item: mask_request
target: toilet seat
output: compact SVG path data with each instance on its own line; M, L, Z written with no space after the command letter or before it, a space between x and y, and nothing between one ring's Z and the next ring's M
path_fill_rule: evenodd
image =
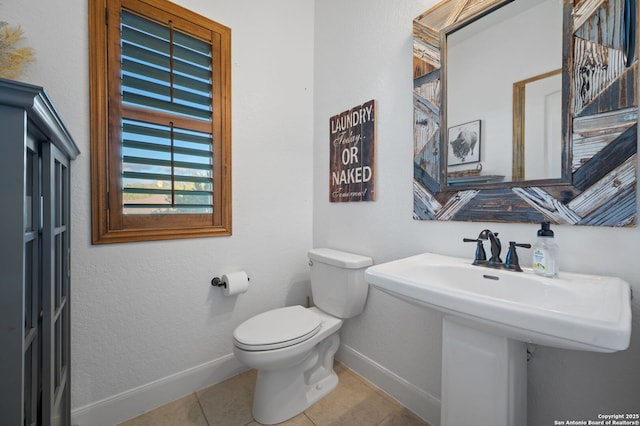
M283 348L297 344L306 340L317 334L321 326L321 318L314 312L299 305L266 311L249 319L237 327L233 334L234 343L238 348L249 351L265 351Z

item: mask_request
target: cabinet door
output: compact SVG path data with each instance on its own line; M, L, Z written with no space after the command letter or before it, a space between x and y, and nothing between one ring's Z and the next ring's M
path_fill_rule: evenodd
M69 257L70 244L69 237L69 207L70 203L69 192L70 181L69 174L69 160L53 144L43 143L42 148L43 200L42 256L43 305L43 365L42 410L43 424L69 424L70 403L69 334L70 336L69 293L70 272Z
M27 116L24 109L0 104L0 180L3 184L0 190L3 206L0 210L0 413L0 425L30 425L41 424L39 406L41 382L40 370L42 349L41 342L41 268L40 213L41 209L40 146L36 139L26 136Z
M0 175L2 202L0 216L0 425L33 426L70 425L70 384L69 247L70 195L69 161L80 153L42 88L0 78Z
M31 137L28 137L25 153L25 187L23 212L24 216L24 270L23 274L24 300L23 311L24 315L23 372L23 413L25 425L37 425L41 424L40 394L42 386L42 377L40 373L40 368L42 361L42 293L41 268L41 218L42 204L41 181L41 165L40 144Z

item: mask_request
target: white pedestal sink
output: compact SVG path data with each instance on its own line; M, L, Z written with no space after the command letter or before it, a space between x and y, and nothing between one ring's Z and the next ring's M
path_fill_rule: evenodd
M600 352L612 352L627 349L631 331L630 285L619 278L563 273L557 278L546 278L538 276L528 269L521 273L470 265L470 260L428 253L369 267L365 273L366 280L373 286L412 303L440 310L446 314L443 321L443 347L441 421L443 426L469 425L503 426L526 425L526 342L561 348Z

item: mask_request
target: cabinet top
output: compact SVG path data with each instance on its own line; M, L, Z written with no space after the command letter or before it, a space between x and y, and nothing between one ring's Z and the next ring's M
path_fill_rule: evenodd
M0 78L0 105L4 105L12 107L21 108L25 110L29 119L33 121L44 134L60 149L72 159L76 159L80 152L62 119L59 115L44 88L26 83Z

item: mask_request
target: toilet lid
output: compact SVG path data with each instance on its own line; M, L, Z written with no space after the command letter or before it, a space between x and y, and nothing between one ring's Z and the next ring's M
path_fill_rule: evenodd
M244 350L257 351L271 350L290 346L309 339L319 331L321 324L321 319L317 314L298 305L268 311L253 317L244 322L235 329L233 336L236 346Z

